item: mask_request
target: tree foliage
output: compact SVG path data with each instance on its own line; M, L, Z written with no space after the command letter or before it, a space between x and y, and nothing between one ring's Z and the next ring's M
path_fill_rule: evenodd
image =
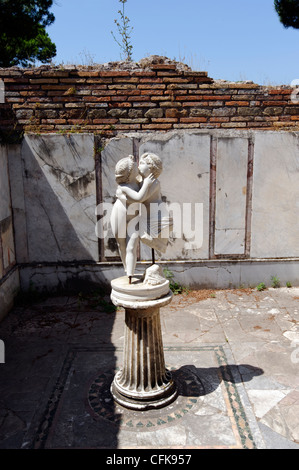
M299 0L275 0L274 3L275 8L279 16L281 22L286 28L291 27L299 29Z
M56 47L46 32L45 28L54 22L55 16L49 12L54 0L0 0L0 67L8 67L16 65L29 66L37 60L43 63L49 62L56 54Z

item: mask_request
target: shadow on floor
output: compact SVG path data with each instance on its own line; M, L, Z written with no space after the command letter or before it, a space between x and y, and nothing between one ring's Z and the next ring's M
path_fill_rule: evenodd
M113 372L116 368L115 347L111 341L111 337L116 315L116 310L105 293L96 292L60 297L44 297L39 300L32 298L32 292L20 298L18 304L0 324L0 337L5 345L5 363L0 365L0 448L4 449L31 448L46 447L46 439L56 439L55 432L59 438L59 427L53 426L60 404L65 396L68 409L63 410L65 418L60 430L66 436L65 443L69 445L68 432L71 426L75 433L76 427L85 411L86 386L95 375L107 369ZM115 424L110 430L110 441L117 444L118 427L115 419ZM105 350L105 355L98 349L99 345ZM70 392L71 400L66 396ZM113 406L111 410L112 416L114 412Z

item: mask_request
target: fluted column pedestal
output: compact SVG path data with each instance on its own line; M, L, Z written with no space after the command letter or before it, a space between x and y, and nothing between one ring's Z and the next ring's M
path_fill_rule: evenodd
M115 401L125 407L137 410L144 410L154 408L160 408L172 402L177 397L177 390L170 372L166 370L165 366L160 317L160 307L168 304L172 298L172 294L169 290L157 299L146 300L146 296L136 301L137 292L136 287L138 283L136 282L132 292L129 286L127 290L128 297L124 299L124 292L120 293L116 289L112 289L111 298L114 304L125 308L125 331L124 348L123 367L115 376L111 388L111 392ZM150 289L148 297L154 296L155 289ZM156 295L159 288L156 287Z

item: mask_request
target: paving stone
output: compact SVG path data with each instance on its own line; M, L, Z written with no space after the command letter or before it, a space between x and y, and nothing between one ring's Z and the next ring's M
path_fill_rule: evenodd
M160 310L165 360L179 386L178 399L163 409L140 412L127 410L113 403L109 387L115 373L122 366L123 354L124 309L109 311L109 302L94 304L94 298L66 297L49 298L30 304L18 305L0 324L0 338L5 342L5 364L0 364L0 448L104 448L108 449L141 448L153 449L164 448L298 448L299 384L297 344L298 318L298 288L281 288L258 292L254 290L216 291L214 298L202 292L176 296L170 305Z

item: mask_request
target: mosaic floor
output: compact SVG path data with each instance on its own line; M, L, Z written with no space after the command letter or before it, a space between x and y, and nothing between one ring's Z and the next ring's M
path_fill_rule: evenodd
M299 288L269 289L264 292L253 290L216 291L211 298L210 292L196 292L174 297L172 303L162 309L161 316L165 361L176 381L179 392L177 400L163 409L144 412L131 411L114 404L110 394L110 384L116 372L122 367L124 322L124 311L110 312L98 305L94 308L94 298L61 297L45 299L33 305L16 307L0 325L0 337L5 343L5 363L0 365L0 449L60 449L138 449L201 449L265 449L299 449L299 368L298 352Z
M110 386L116 370L122 365L122 349L92 345L85 347L71 346L64 359L60 374L56 379L49 397L37 414L39 420L28 432L24 448L117 448L121 449L137 447L142 448L216 448L251 449L256 448L259 437L255 437L256 424L244 395L243 385L238 376L237 368L231 359L229 349L225 350L223 346L211 345L192 347L168 347L164 349L166 363L176 382L179 392L175 402L162 409L139 412L128 410L114 403L110 394Z

